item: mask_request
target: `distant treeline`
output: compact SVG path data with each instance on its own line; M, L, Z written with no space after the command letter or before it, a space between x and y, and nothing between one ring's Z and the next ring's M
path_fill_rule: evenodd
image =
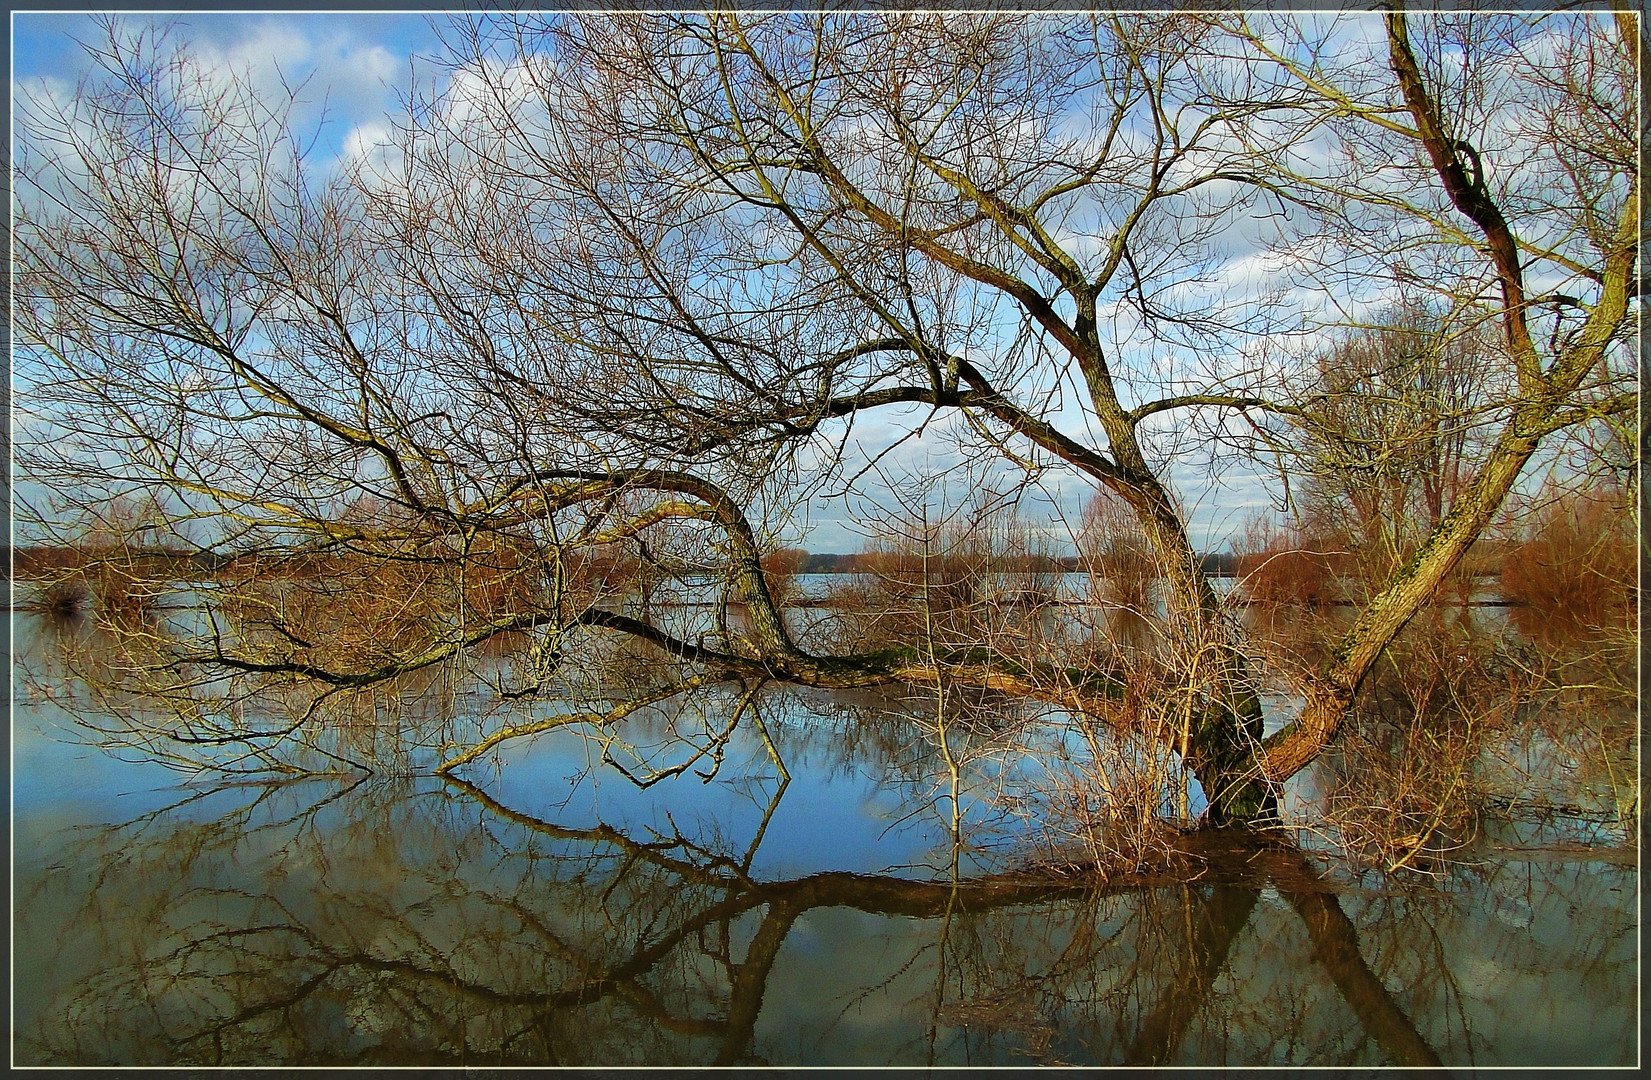
M811 574L834 573L866 573L877 572L886 556L878 552L865 553L809 553L797 562L794 572ZM1002 561L1003 572L1052 573L1076 572L1081 569L1079 556L1026 555L1018 557L1005 557ZM1240 557L1229 553L1213 553L1199 556L1204 574L1221 577L1236 576Z
M232 561L230 557L191 550L160 547L149 548L52 545L5 547L6 564L15 575L34 576L56 570L72 570L94 563L114 561L151 571L212 573L221 570Z
M171 548L91 547L59 545L35 545L6 548L6 563L17 576L33 576L55 570L75 569L93 562L116 560L156 571L179 573L213 573L229 568L238 557ZM878 573L887 557L881 553L807 553L788 548L780 559L792 573ZM1003 572L1048 573L1076 572L1081 569L1078 556L1025 555L1004 557L998 568ZM1240 567L1240 557L1227 553L1201 555L1203 572L1216 576L1234 576Z

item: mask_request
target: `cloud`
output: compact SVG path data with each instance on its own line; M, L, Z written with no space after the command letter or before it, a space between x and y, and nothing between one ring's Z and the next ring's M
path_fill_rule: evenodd
M292 122L297 132L316 135L315 160L324 166L337 160L352 137L359 145L362 134L386 122L400 107L399 94L408 87L414 55L434 52L436 39L419 17L380 15L352 16L310 14L261 16L194 14L150 21L139 15L124 16L119 24L127 33L165 27L170 44L186 43L208 78L227 79L232 72L246 78L261 100L274 106L293 94ZM74 41L98 42L104 33L88 16L18 16L14 20L14 72L18 86L39 86L42 79L54 95L67 95L92 61Z

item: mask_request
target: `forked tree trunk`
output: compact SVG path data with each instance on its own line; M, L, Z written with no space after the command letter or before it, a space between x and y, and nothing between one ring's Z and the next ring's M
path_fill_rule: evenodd
M1114 437L1114 454L1137 461L1133 489L1115 489L1135 510L1146 537L1156 552L1169 592L1168 603L1173 621L1182 631L1188 668L1178 674L1188 681L1195 702L1184 743L1174 745L1207 797L1207 822L1216 827L1272 819L1277 813L1276 792L1254 767L1254 755L1263 740L1263 718L1259 696L1242 651L1231 641L1220 610L1220 602L1193 549L1184 526L1162 486L1145 469L1131 429Z
M1637 182L1625 202L1600 279L1600 297L1572 342L1545 368L1526 326L1527 301L1516 239L1487 188L1461 162L1467 144L1450 138L1410 48L1404 14L1396 10L1386 16L1391 63L1424 149L1457 210L1480 228L1499 279L1505 344L1519 373L1519 396L1514 411L1474 480L1413 557L1358 617L1308 691L1302 716L1269 739L1256 761L1257 770L1273 784L1281 784L1316 758L1339 732L1363 681L1384 651L1422 607L1432 601L1439 587L1492 520L1545 436L1588 417L1575 409L1573 397L1587 375L1598 368L1626 322L1633 285L1639 227ZM1624 23L1626 35L1636 35L1631 18Z

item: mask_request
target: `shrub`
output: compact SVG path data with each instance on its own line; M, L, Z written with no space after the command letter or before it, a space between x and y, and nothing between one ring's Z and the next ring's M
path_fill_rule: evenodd
M47 582L18 605L24 610L41 612L66 617L82 615L91 609L95 601L92 589L83 576L77 574Z
M1600 628L1621 623L1633 611L1636 567L1635 529L1626 494L1619 489L1609 488L1555 493L1548 488L1538 510L1507 550L1500 572L1504 599L1531 609L1521 620L1521 629L1535 631Z
M1086 504L1077 541L1080 566L1090 577L1093 588L1105 583L1113 602L1142 614L1152 612L1153 585L1160 575L1157 557L1130 509L1117 498L1098 493Z
M1338 598L1336 563L1339 546L1294 528L1282 528L1258 518L1250 524L1237 552L1239 584L1245 596L1254 603L1309 605L1322 603Z

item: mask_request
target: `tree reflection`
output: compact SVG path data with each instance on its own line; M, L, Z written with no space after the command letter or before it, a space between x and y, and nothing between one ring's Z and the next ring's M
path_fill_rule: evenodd
M1267 1048L1253 1060L1438 1066L1442 1055L1424 1031L1472 1053L1466 1030L1451 1031L1450 1011L1392 970L1429 970L1446 980L1449 896L1435 893L1433 935L1415 933L1423 904L1365 903L1356 921L1298 851L1235 843L1180 852L1181 864L1113 881L1006 873L961 882L828 872L768 881L751 872L761 834L748 843L560 824L515 811L465 781L361 781L348 786L309 781L202 789L128 824L86 831L37 877L20 876L19 939L51 954L19 987L18 1062L45 1064L749 1064L840 1060L867 1051L886 1063L1173 1063L1221 1058L1223 1045ZM1631 962L1603 959L1588 974L1606 987L1631 977ZM1316 1008L1282 1007L1271 997L1280 986ZM1274 965L1273 983L1250 972L1259 962ZM1419 1028L1406 1010L1421 1007L1430 1021Z

